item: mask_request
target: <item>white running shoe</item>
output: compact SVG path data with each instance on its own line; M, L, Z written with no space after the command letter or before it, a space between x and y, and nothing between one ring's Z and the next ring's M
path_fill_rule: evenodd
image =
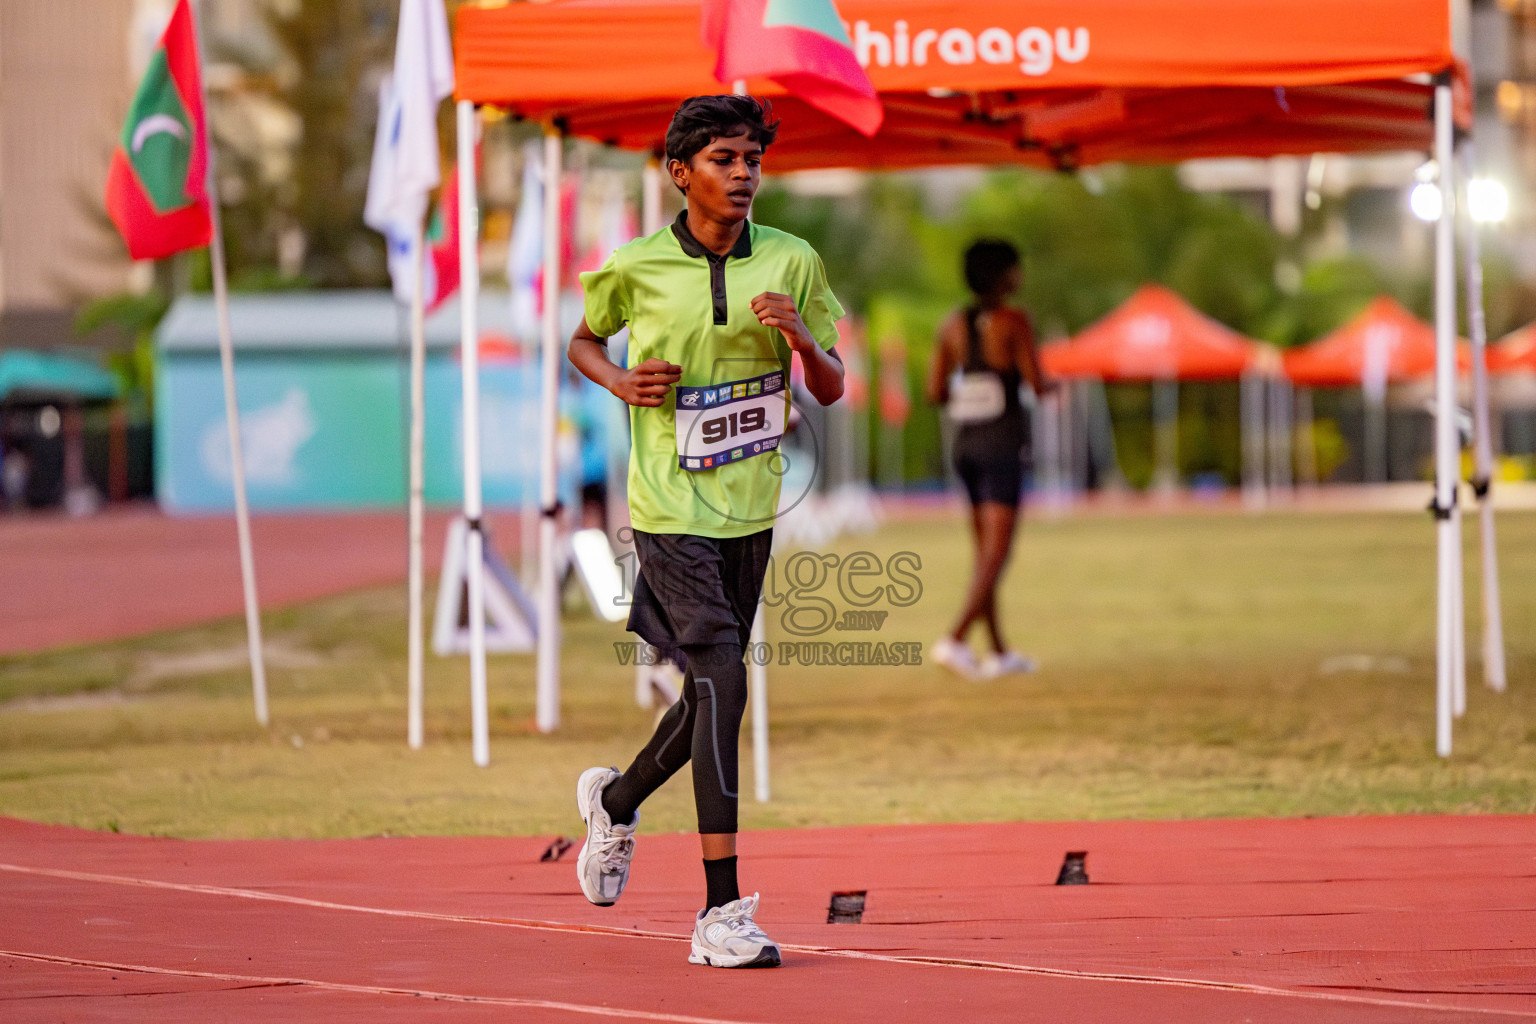
M698 913L692 939L689 963L724 968L777 967L782 963L779 947L758 927L753 918L761 897L755 893L749 897Z
M579 813L587 827L587 836L577 859L577 873L582 892L591 903L600 906L611 906L619 899L627 883L634 846L634 835L639 822L639 811L630 825L615 825L601 803L601 795L606 786L621 775L615 768L594 767L583 772L577 783L577 801Z
M1029 656L1010 651L988 655L981 664L981 673L984 678L991 679L1010 674L1029 674L1038 670L1038 662Z
M932 643L928 656L935 662L968 679L979 679L981 671L973 652L967 644L955 640L951 637L944 637Z

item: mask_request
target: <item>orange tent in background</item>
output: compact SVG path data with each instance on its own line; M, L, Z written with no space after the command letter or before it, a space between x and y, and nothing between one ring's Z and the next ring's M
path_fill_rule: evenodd
M1363 386L1374 373L1382 385L1432 375L1435 365L1435 338L1433 328L1412 315L1395 300L1384 296L1373 299L1363 311L1339 329L1299 349L1289 351L1283 354L1284 372L1298 386ZM1471 364L1466 350L1458 350L1458 364L1463 370Z
M1045 347L1040 356L1048 374L1061 377L1094 377L1109 382L1154 381L1158 380L1201 381L1236 379L1260 360L1264 347L1197 311L1175 292L1158 285L1145 285L1115 310L1067 342Z
M1492 373L1527 372L1536 372L1536 322L1515 330L1487 349L1488 367Z
M1115 160L1170 161L1196 157L1431 148L1430 85L1405 79L1454 68L1446 0L1350 0L1347 18L1370 32L1339 32L1339 0L1094 0L845 0L840 6L858 55L886 106L885 126L871 141L795 99L769 80L749 80L749 92L771 98L790 129L773 149L771 169L1016 163L1068 167ZM459 8L455 32L458 99L500 107L516 116L556 123L567 132L631 150L658 152L670 114L683 96L726 91L712 76L716 56L701 43L699 0L560 0ZM1470 108L1460 102L1457 120L1470 123Z

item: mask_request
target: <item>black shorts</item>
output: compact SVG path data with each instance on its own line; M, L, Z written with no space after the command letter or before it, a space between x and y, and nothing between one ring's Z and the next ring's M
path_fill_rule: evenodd
M671 658L684 646L731 644L747 647L771 552L772 529L742 537L715 538L684 534L656 534L633 530L639 564L639 574L627 628Z
M1017 507L1022 497L1028 476L1028 462L1030 451L1030 434L1028 422L1020 410L1012 410L996 421L977 425L962 426L956 435L954 449L954 463L972 505L994 502Z
M956 457L956 469L966 489L970 502L973 506L988 502L1017 506L1023 495L1025 479L1025 468L1021 458L1005 459L996 458L978 459L961 454Z

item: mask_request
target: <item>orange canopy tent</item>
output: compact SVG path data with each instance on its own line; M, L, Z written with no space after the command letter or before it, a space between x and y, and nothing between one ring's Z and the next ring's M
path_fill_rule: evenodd
M1536 372L1536 322L1513 331L1488 349L1488 368L1493 373Z
M1284 371L1299 386L1368 386L1374 373L1381 385L1426 376L1434 372L1436 354L1435 331L1389 297L1378 297L1347 324L1306 346L1283 354ZM1464 367L1470 360L1465 351L1458 351L1458 363Z
M748 91L773 99L788 128L772 150L771 171L826 167L891 168L948 164L1025 164L1068 168L1115 160L1165 162L1199 157L1383 150L1434 150L1444 186L1455 188L1454 127L1471 128L1469 92L1456 77L1447 0L1074 0L841 0L854 49L886 107L885 126L871 141L799 102L766 80L745 82ZM727 91L712 75L715 56L701 44L699 0L555 0L459 7L455 31L462 222L474 231L474 105L487 105L546 124L545 172L558 177L564 134L657 155L674 106L689 95ZM1437 657L1437 748L1449 754L1454 656L1452 607L1460 604L1458 521L1452 522L1456 460L1453 416L1438 417L1436 450L1441 642ZM560 341L555 320L559 218L546 218L541 558L552 559L556 544L554 446ZM558 720L558 595L550 560L539 596L538 722L545 730ZM1454 227L1443 217L1436 230L1437 325L1444 350L1454 344ZM647 231L659 229L660 176L653 165L645 181ZM1437 377L1437 403L1443 411L1454 406L1454 367L1450 358ZM462 246L466 293L477 285L476 246ZM466 362L466 393L472 387L473 365ZM1342 18L1363 29L1340 31ZM1453 684L1464 695L1464 670Z
M1163 286L1144 285L1118 308L1067 342L1043 348L1041 362L1050 375L1064 377L1095 377L1108 382L1172 380L1197 381L1235 379L1256 364L1265 348L1195 310L1181 297Z
M1350 0L1347 19L1370 30L1341 32L1338 0L948 0L845 0L840 6L858 55L886 106L886 124L872 141L787 95L767 79L747 82L750 92L771 98L788 127L772 153L772 169L1016 163L1066 167L1116 160L1169 161L1194 157L1430 148L1432 75L1453 69L1447 0ZM698 0L560 0L460 8L455 33L458 98L559 125L566 132L633 150L657 152L671 114L681 97L726 90L712 75L715 56L700 40Z

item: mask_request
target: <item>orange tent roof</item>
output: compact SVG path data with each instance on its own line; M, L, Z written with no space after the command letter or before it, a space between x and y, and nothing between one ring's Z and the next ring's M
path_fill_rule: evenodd
M1065 377L1096 377L1108 381L1143 381L1173 379L1187 381L1231 379L1239 376L1259 359L1264 347L1195 310L1179 295L1158 285L1146 285L1133 294L1125 303L1069 341L1043 348L1041 355L1043 367L1050 375Z
M1497 373L1503 373L1519 371L1536 372L1536 322L1518 329L1507 335L1496 344L1488 347L1487 352L1489 371Z
M1297 384L1307 386L1358 386L1364 382L1368 361L1373 358L1381 359L1386 381L1392 382L1424 376L1435 372L1435 335L1432 327L1415 317L1392 298L1378 297L1353 319L1335 331L1301 348L1286 352L1283 357L1285 373ZM1464 341L1458 349L1458 364L1462 369L1470 364Z
M841 7L857 50L886 106L886 125L872 141L797 101L766 80L748 82L752 93L770 97L791 126L772 151L774 170L832 166L889 167L963 163L1012 163L1071 166L1114 160L1165 161L1197 157L1430 147L1429 86L1403 79L1453 68L1446 0L1350 0L1349 20L1370 32L1340 32L1337 0L879 0L844 0ZM676 102L689 95L724 91L712 74L714 56L700 41L698 0L556 0L459 9L456 25L457 96L529 118L557 121L572 133L634 150L656 151Z

